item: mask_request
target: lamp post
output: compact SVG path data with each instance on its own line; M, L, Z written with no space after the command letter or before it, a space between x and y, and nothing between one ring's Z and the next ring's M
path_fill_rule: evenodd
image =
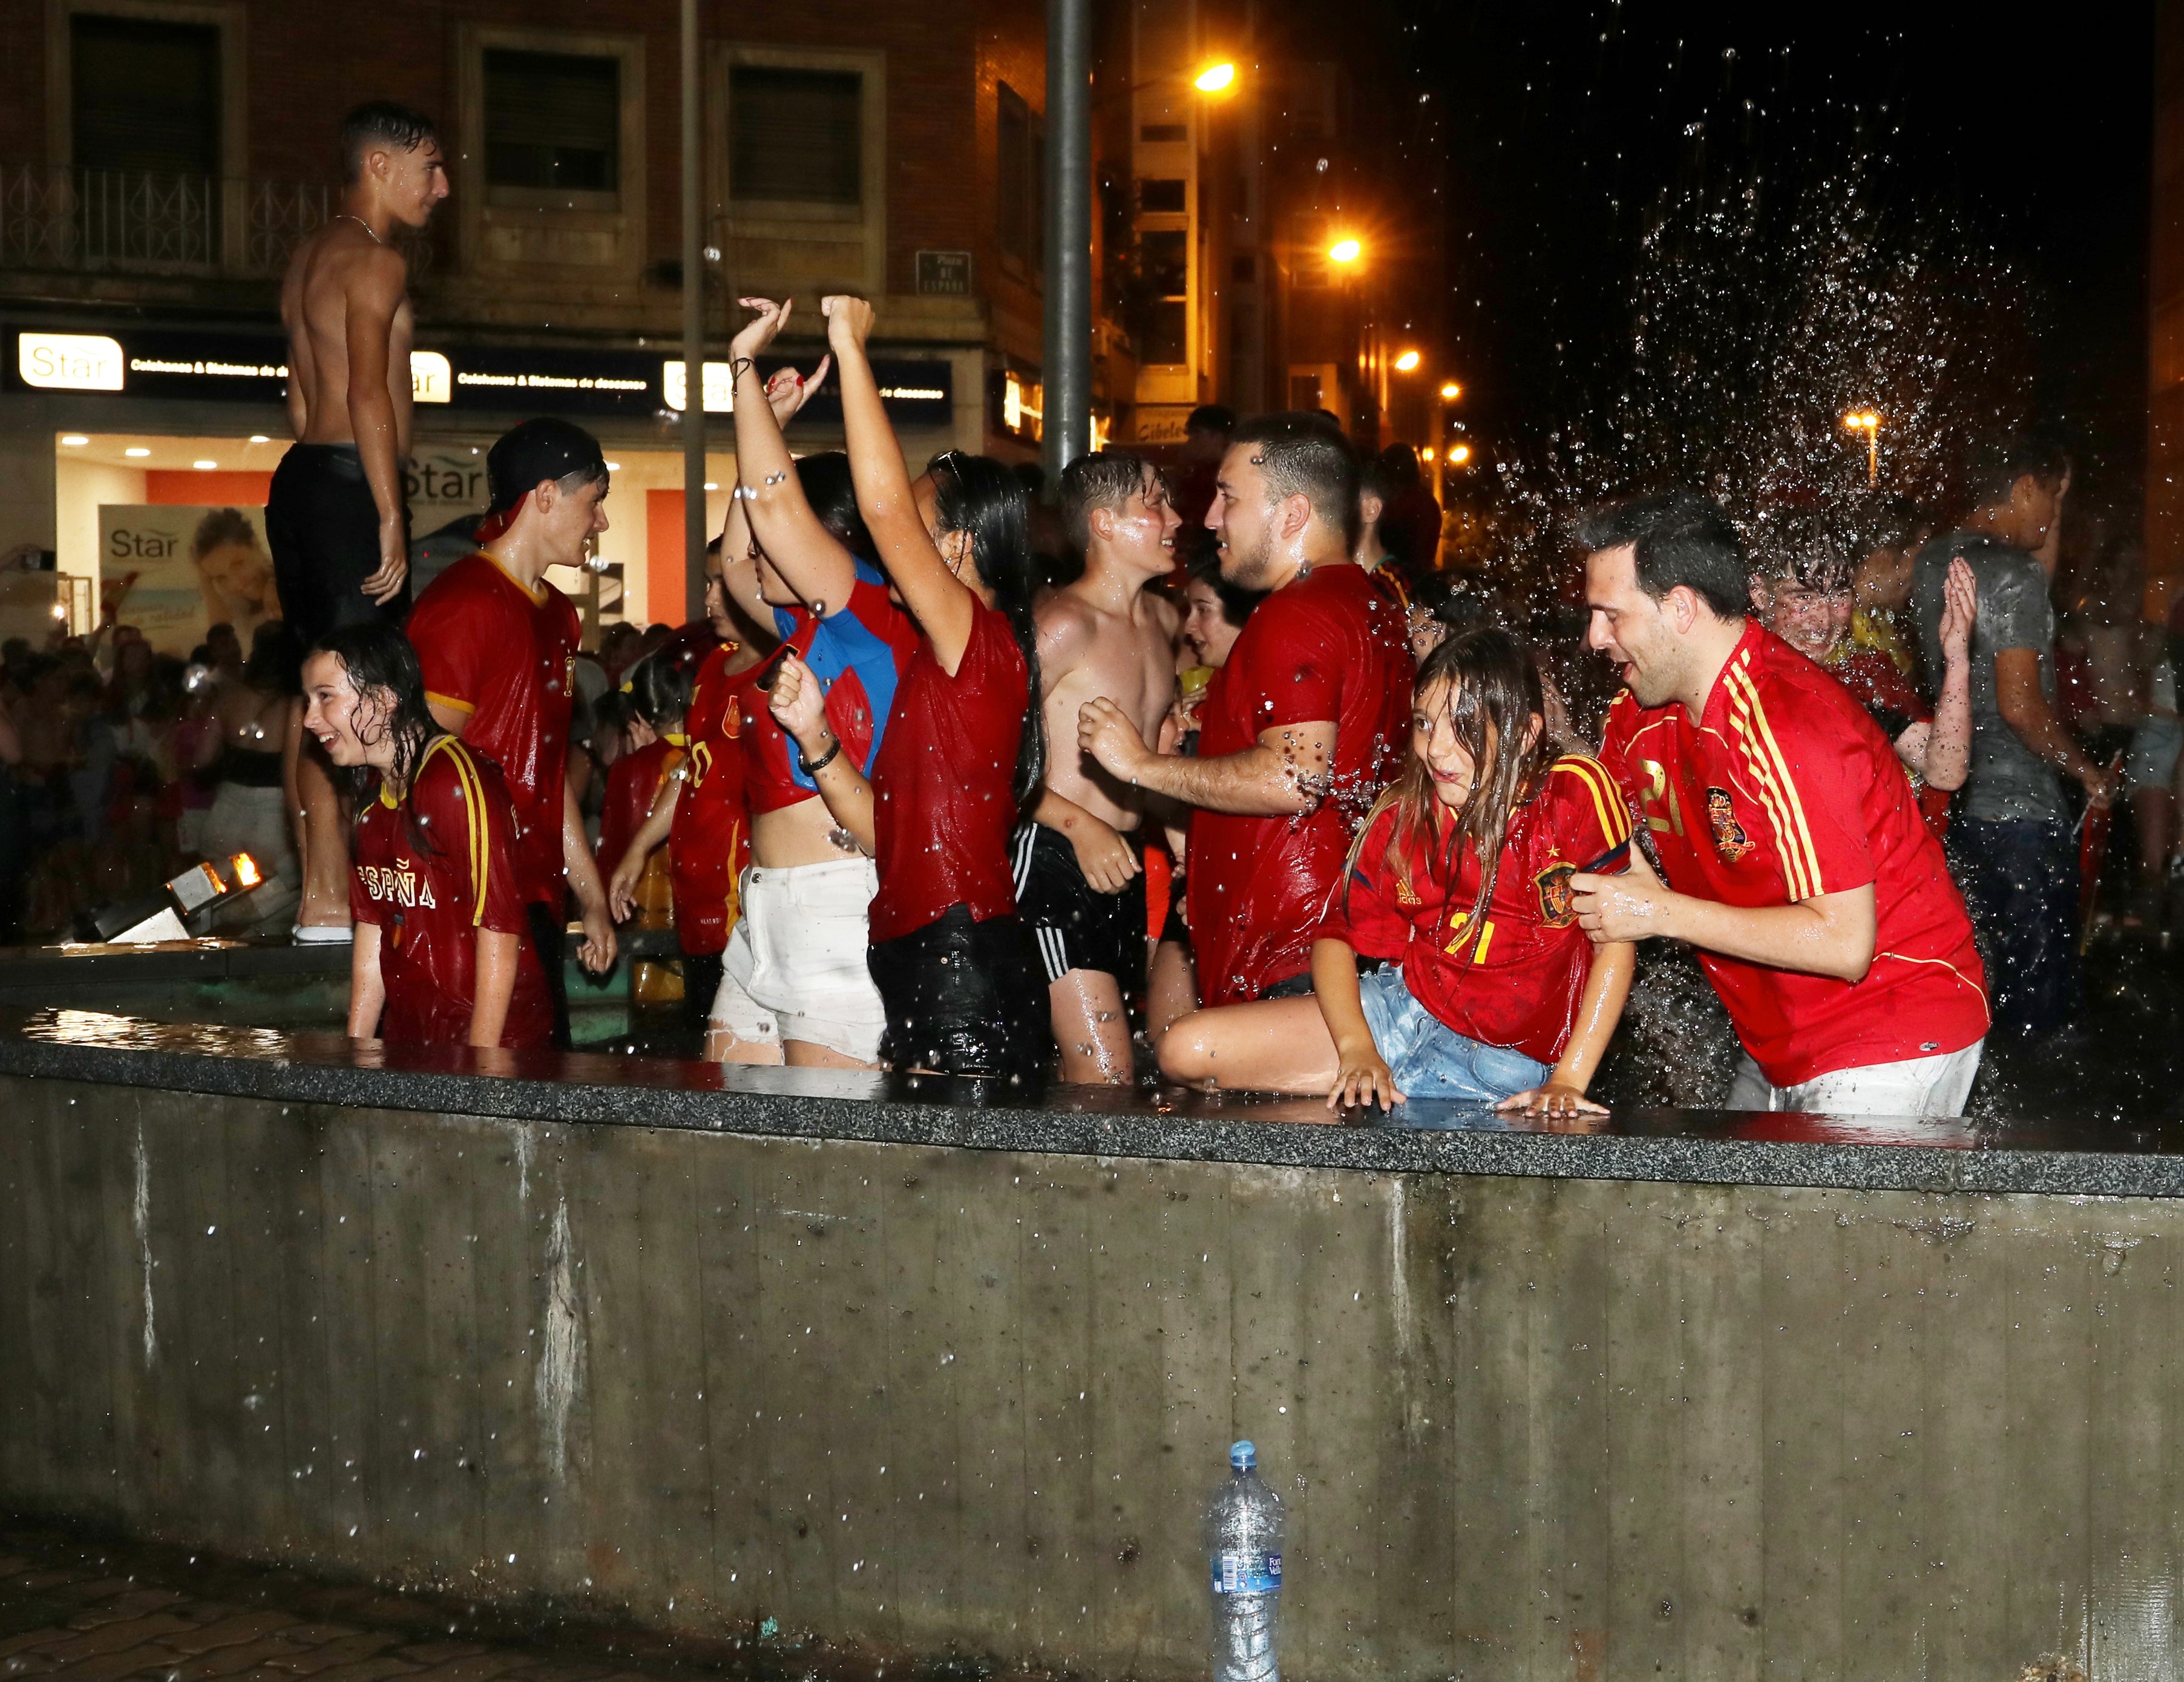
M1868 409L1851 412L1844 416L1842 423L1847 429L1864 433L1867 440L1869 463L1869 485L1877 483L1877 434L1881 418L1875 411Z
M700 37L698 0L682 0L680 19L682 275L684 401L681 421L684 461L685 620L694 621L704 619L705 553L708 540L705 494L706 419L703 393L705 309L703 223ZM662 617L666 604L648 604L655 619Z

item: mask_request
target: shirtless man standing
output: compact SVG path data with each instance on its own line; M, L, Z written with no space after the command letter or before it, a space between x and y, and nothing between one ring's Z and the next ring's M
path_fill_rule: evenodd
M388 242L397 226L420 229L449 190L441 147L430 120L398 105L379 101L352 111L340 131L345 180L341 211L294 251L284 278L280 309L289 338L288 415L297 441L273 475L265 521L282 613L304 649L336 627L383 619L398 624L409 608L407 519L400 466L410 450L412 315L406 294L406 261ZM299 940L348 938L348 844L324 753L312 748L295 756L290 810L301 811L298 840L304 866L304 899L297 931Z
M1030 822L1017 830L1011 849L1020 917L1032 932L1046 975L1062 1079L1073 1083L1128 1084L1134 1078L1126 994L1143 991L1149 929L1140 862L1128 838L1144 817L1139 790L1063 745L1077 739L1080 709L1096 698L1119 706L1147 740L1158 740L1174 699L1176 610L1149 587L1172 571L1179 518L1153 465L1127 452L1100 452L1078 458L1064 470L1060 484L1061 515L1087 561L1082 577L1048 596L1036 611L1045 727L1051 744L1044 793Z

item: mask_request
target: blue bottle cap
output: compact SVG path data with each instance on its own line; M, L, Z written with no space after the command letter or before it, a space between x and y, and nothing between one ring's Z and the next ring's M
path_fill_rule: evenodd
M1245 1440L1234 1443L1229 1452L1229 1460L1233 1470L1240 1473L1253 1470L1256 1466L1256 1446L1250 1440Z

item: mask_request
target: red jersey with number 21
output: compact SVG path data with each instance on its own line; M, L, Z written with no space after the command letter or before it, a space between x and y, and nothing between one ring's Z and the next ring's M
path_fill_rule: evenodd
M1982 1039L1989 1022L1986 981L1966 911L1892 747L1860 705L1829 674L1752 621L1722 671L1696 727L1680 703L1645 710L1627 690L1611 704L1601 758L1640 813L1672 890L1744 908L1784 905L1872 885L1878 927L1869 971L1858 983L1700 952L1699 960L1724 1003L1744 1047L1773 1086L1790 1087L1834 1071L1957 1052Z
M482 551L458 560L430 585L414 605L404 628L417 654L429 699L466 716L462 740L499 766L506 782L519 828L516 856L526 898L549 905L558 917L565 899L562 825L573 666L581 629L575 607L549 582L528 590Z
M379 969L387 995L378 1037L393 1043L466 1045L476 996L476 944L480 928L517 936L517 970L500 1044L511 1050L544 1046L552 1041L553 1015L545 976L528 933L526 906L513 860L513 809L499 770L451 736L441 735L428 744L405 799L396 803L384 788L366 801L357 824L351 901L353 920L380 929Z

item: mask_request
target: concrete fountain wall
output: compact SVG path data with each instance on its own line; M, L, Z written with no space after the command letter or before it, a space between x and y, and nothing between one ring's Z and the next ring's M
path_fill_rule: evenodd
M2176 1674L2184 1181L2175 1157L1735 1138L1721 1117L1596 1138L1306 1127L1229 1111L1207 1117L861 1102L854 1078L771 1075L740 1094L615 1083L602 1060L576 1060L562 1084L373 1069L336 1043L97 1028L0 1040L0 1501L314 1568L716 1633L766 1619L888 1661L966 1653L1113 1677L1201 1674L1206 1597L1195 1516L1232 1437L1250 1434L1292 1512L1283 1658L1290 1678L2008 1676L2042 1653L2073 1654L2101 1679Z

